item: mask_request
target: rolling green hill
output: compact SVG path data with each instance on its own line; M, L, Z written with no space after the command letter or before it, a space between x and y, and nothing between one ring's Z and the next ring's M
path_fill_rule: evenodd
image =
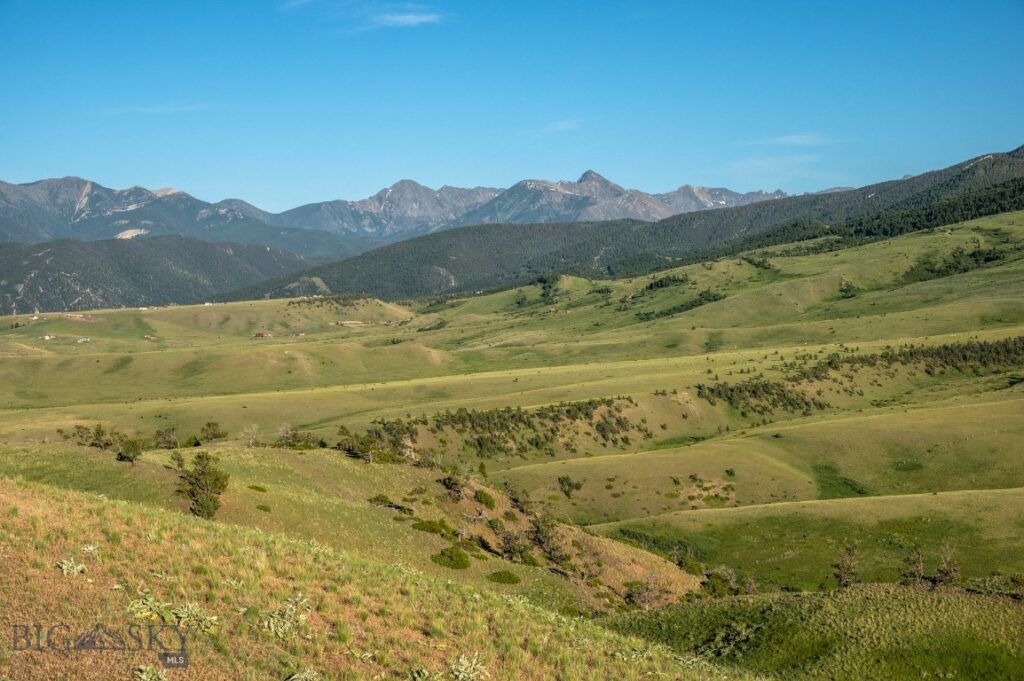
M400 303L353 295L246 301L207 305L12 316L0 336L0 550L22 578L0 582L0 600L32 615L69 609L115 620L156 604L205 622L187 603L219 619L213 632L195 633L194 678L287 678L307 668L325 677L448 678L477 662L493 678L594 678L596 668L619 677L816 679L879 678L1016 678L1022 665L1024 483L1019 458L1024 434L1024 210L938 225L956 211L932 220L906 205L861 231L778 242L629 278L552 277L495 293ZM192 501L176 491L200 451L229 477L211 523L187 517ZM45 677L57 662L3 652L12 679ZM274 629L298 611L306 616L295 639L278 639ZM113 677L149 660L139 657L80 676Z

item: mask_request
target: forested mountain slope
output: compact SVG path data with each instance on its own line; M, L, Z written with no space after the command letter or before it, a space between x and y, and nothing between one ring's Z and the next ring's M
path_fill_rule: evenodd
M191 237L165 236L148 239L91 241L63 240L33 245L7 244L0 246L0 310L7 313L192 303L202 302L214 294L298 270L306 266L308 261L292 253L267 246L204 242Z

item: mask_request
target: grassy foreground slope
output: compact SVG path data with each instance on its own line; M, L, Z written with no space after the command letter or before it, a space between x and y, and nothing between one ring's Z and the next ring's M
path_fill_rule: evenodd
M0 616L6 630L19 623L65 623L86 631L99 622L116 631L193 603L188 621L172 614L168 621L195 622L197 628L186 629L190 669L169 673L173 679L242 679L329 678L345 679L404 678L584 679L600 669L615 678L634 679L663 675L683 679L744 678L742 674L719 675L709 666L684 667L664 648L612 633L583 620L562 617L517 599L459 585L398 566L368 562L314 542L301 542L136 505L6 480L0 481L0 539L5 565ZM61 652L13 651L5 646L0 653L0 673L13 681L36 679L125 679L139 666L159 667L154 652ZM65 575L55 564L70 558L85 570Z
M395 562L442 578L457 575L461 582L481 588L496 586L487 576L502 570L516 575L516 583L500 586L501 593L521 595L556 610L577 614L620 608L630 581L641 580L659 584L666 592L655 603L673 602L681 595L696 590L699 580L676 569L670 562L642 550L567 526L561 529L564 550L587 571L587 580L554 575L534 549L535 566L505 560L495 553L466 545L471 564L457 572L432 560L453 542L448 531L431 523L486 539L489 546L501 546L500 536L483 521L497 519L504 530L526 532L529 519L509 504L500 491L477 483L456 501L438 481L444 476L436 470L404 465L371 465L330 450L292 451L274 448L248 449L221 445L212 449L232 479L216 517L220 521L315 541L376 561ZM188 504L175 493L177 478L166 451L148 452L131 466L116 461L108 451L63 445L44 447L17 447L0 454L0 468L6 475L184 512ZM487 491L493 501L488 506L473 499L476 489ZM401 511L373 500L382 496L406 509Z

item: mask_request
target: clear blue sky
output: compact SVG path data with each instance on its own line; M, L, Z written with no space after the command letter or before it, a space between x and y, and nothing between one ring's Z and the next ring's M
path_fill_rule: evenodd
M147 2L0 0L0 179L18 182L74 174L111 186L176 186L208 201L237 196L273 210L331 198L361 198L405 176L435 187L445 184L506 186L522 178L573 179L589 167L626 186L661 192L684 183L799 192L839 185L860 185L944 166L974 155L1024 145L1024 0L966 2L656 2L444 0L420 4L338 0Z

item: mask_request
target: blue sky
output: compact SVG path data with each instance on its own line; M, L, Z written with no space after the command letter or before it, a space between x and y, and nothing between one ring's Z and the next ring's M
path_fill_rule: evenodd
M939 167L982 153L1024 145L1024 1L960 2L621 2L441 0L421 3L327 0L133 2L0 0L0 179L18 182L74 174L111 186L175 186L209 201L236 196L273 210L331 198L361 198L406 176L431 186L508 185L522 178L574 179L589 167L626 186L662 192L684 183L801 192L839 185L860 185Z

